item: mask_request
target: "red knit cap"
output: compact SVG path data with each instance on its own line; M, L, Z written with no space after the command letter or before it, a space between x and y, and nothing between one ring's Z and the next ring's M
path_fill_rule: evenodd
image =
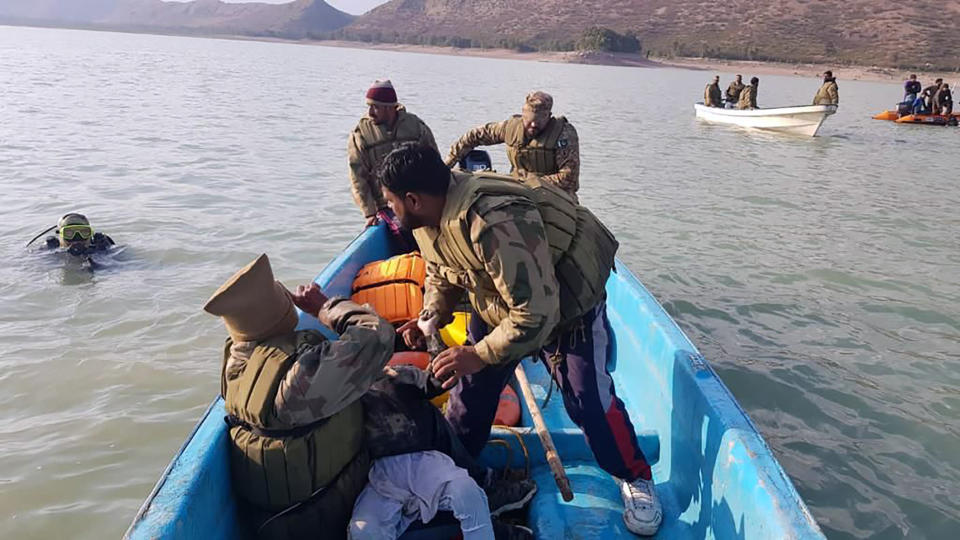
M366 97L368 104L385 105L396 105L398 100L395 90L390 80L376 80L366 93Z

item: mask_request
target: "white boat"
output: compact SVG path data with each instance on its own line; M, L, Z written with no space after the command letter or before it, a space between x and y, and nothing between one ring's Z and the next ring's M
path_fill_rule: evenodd
M709 122L737 125L743 127L802 136L815 136L825 119L837 111L837 105L811 105L740 110L705 106L701 102L694 105L697 117Z

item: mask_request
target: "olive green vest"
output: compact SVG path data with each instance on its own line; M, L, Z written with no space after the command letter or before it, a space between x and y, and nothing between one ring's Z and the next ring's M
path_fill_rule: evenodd
M545 175L557 173L556 157L557 143L567 122L564 117L557 117L551 118L546 127L535 137L528 141L524 141L524 128L521 116L514 116L508 120L505 136L505 142L508 158L514 170L521 169L540 175Z
M387 154L405 142L418 142L420 138L422 121L415 115L407 112L401 107L398 111L397 119L393 130L389 130L386 126L377 124L371 119L367 117L361 119L356 129L360 132L363 145L362 149L372 165L376 168L382 163Z
M432 240L426 226L412 231L425 260L435 263L444 279L467 290L472 304L485 322L492 326L498 325L508 312L482 262L477 256L469 237L468 211L472 209L481 216L493 209L484 203L484 196L512 196L533 202L541 214L560 292L560 321L556 329L562 329L594 307L605 296L605 285L613 266L618 243L612 234L590 211L574 202L570 195L555 186L530 178L521 184L511 177L487 173L476 175L454 172L436 240Z
M338 477L361 453L363 415L362 406L359 400L334 415L306 426L293 426L278 419L275 414L274 401L280 384L293 364L299 347L318 344L325 339L318 331L300 331L268 340L259 344L234 378L228 380L226 372L232 341L227 339L221 377L221 392L225 400L231 445L231 469L235 489L244 499L262 509L278 511L305 500L335 480L335 488L356 495L365 484L367 471L351 467L349 471Z

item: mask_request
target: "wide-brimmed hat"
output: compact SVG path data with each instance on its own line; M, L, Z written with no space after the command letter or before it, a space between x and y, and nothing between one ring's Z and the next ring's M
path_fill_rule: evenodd
M236 341L260 341L295 330L298 320L290 292L279 282L275 280L267 254L263 254L231 277L212 295L203 308L207 312L222 318L231 337Z

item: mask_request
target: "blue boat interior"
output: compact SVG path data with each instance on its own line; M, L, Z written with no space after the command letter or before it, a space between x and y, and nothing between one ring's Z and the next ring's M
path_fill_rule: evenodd
M665 515L657 538L822 538L822 533L763 439L711 367L652 296L625 266L619 265L608 282L608 316L613 329L615 353L610 366L619 396L625 403L653 472ZM538 538L597 538L631 537L622 520L622 504L617 483L597 465L580 429L568 418L557 390L542 410L576 497L564 503L556 487L528 411L521 398L522 425L516 428L496 428L480 460L491 466L529 467L539 489L527 510L526 521ZM126 534L130 538L237 538L247 535L239 530L230 478L223 401L217 398L165 473ZM368 228L315 279L331 295L349 295L352 281L360 266L393 254L385 226ZM424 527L410 528L403 539L452 538L460 529L448 517ZM549 389L549 374L542 363L523 361L533 392L542 404ZM321 327L313 317L301 314L301 327Z

